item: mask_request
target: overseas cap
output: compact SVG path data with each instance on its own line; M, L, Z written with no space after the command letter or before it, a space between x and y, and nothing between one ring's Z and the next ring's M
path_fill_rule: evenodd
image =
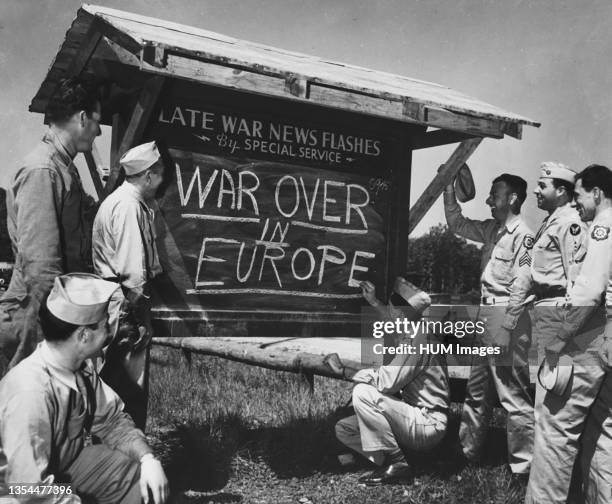
M161 157L156 144L155 141L139 145L127 151L120 159L120 164L125 170L126 175L135 175L150 167L158 161Z
M116 283L106 281L96 275L85 273L72 273L56 277L50 294L47 300L47 306L50 312L59 319L69 323L81 326L97 323L107 315L109 302L113 294L120 286Z
M475 198L475 187L471 171L467 164L463 164L459 170L455 179L454 184L455 193L458 201L464 203Z
M567 166L561 163L555 162L542 162L541 165L541 171L540 178L553 178L563 180L573 184L575 183L576 173Z
M395 281L393 291L399 295L413 308L420 313L421 313L431 305L431 298L424 292L402 277L398 276Z

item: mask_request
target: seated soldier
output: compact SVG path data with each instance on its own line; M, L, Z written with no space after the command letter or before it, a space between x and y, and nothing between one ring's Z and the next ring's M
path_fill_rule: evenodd
M396 355L391 362L376 369L364 369L357 372L351 379L356 382L352 397L355 414L338 422L335 428L337 439L351 449L361 454L379 467L370 474L362 477L359 481L372 486L404 480L410 475L410 468L404 454L431 449L437 445L445 435L449 402L448 380L443 359L435 355ZM416 320L430 303L430 297L399 276L394 284L394 291L387 307L376 298L373 283L363 282L361 286L364 298L386 319L406 318ZM406 343L417 345L438 342L436 336L420 333ZM401 400L394 395L401 391Z
M100 379L90 359L99 356L109 337L108 323L110 307L117 305L118 285L91 274L75 273L57 277L46 301L41 304L40 317L44 338L33 353L10 371L0 382L0 486L12 483L50 485L67 485L86 502L121 504L148 502L163 503L168 495L167 481L160 462L155 458L142 433L123 410L123 404L115 392ZM81 502L77 496L69 502ZM46 502L56 502L50 498Z

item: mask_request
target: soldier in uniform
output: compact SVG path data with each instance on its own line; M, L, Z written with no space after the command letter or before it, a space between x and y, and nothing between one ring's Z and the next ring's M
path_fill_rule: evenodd
M133 339L115 339L109 348L102 376L119 394L126 404L126 411L132 415L138 427L144 429L146 420L147 394L146 360L152 335L151 310L151 281L162 272L155 240L154 213L152 207L157 190L163 181L164 168L156 142L149 142L132 148L121 157L120 163L125 171L126 179L101 205L94 221L93 232L93 261L95 272L105 279L119 283L122 287L128 303L128 320L135 326Z
M411 473L404 454L433 449L445 435L450 397L444 360L441 356L418 354L412 355L396 355L392 361L376 369L361 369L351 378L356 384L352 396L355 415L340 420L335 427L337 439L346 446L361 454L379 467L371 473L360 478L360 482L373 486L396 482L407 478ZM374 285L370 282L361 282L362 294L383 319L394 319L399 317L418 318L431 301L427 295L401 277L397 277L389 304L385 305L376 298ZM437 337L420 333L410 340L413 345L437 343ZM394 395L401 391L401 400Z
M450 230L459 235L483 244L481 266L481 304L478 317L485 322L485 332L481 337L481 343L486 345L503 344L511 347L506 357L509 364L497 365L493 356L485 357L474 356L470 372L462 414L459 434L463 455L471 461L479 456L492 413L495 389L504 408L508 412L507 429L509 465L513 474L507 494L509 502L524 489L532 458L533 428L533 398L530 391L528 356L531 341L529 317L524 313L511 334L511 342L496 342L505 313L505 309L514 291L516 279L522 269L530 269L534 235L519 214L526 195L527 183L520 177L505 173L493 180L491 190L486 202L491 207L492 219L481 221L469 219L463 216L455 195L453 184L448 185L444 194L445 214Z
M75 77L62 80L49 102L46 114L50 127L42 139L16 172L7 191L7 224L15 259L13 274L8 288L0 300L0 377L6 367L10 368L31 353L42 338L38 317L41 299L50 291L55 277L63 273L81 271L91 271L91 220L87 218L94 202L84 191L79 174L73 160L78 153L90 151L96 136L101 135L101 98L94 82Z
M533 462L525 502L529 504L543 503L560 504L567 501L580 441L583 445L582 465L585 474L584 483L585 498L580 502L609 502L612 494L612 473L610 462L612 447L610 440L612 425L609 416L612 405L612 386L610 373L606 373L612 348L608 339L612 333L612 324L606 322L604 303L609 312L612 307L611 269L612 260L612 171L602 165L591 165L576 176L576 206L582 221L592 221L587 235L586 252L581 270L574 283L567 291L567 304L562 321L546 343L545 356L538 373L537 395L542 397L536 403L536 423Z
M536 235L532 255L532 263L530 268L520 270L522 274L517 278L507 307L504 321L499 331L498 341L509 341L511 333L515 328L527 302L535 299L535 308L533 312L533 335L538 344L540 363L544 356L544 350L551 339L555 337L563 320L564 312L561 308L565 305L567 290L571 288L578 274L586 253L586 227L572 203L574 192L574 184L576 173L561 163L545 162L541 164L541 172L535 192L539 208L549 212ZM536 401L542 398L536 395Z
M53 289L41 307L40 320L45 339L30 356L13 368L0 383L0 484L39 485L37 494L49 484L69 486L73 492L67 501L76 503L83 501L101 504L140 504L144 501L162 504L168 496L168 484L160 462L156 459L143 434L123 411L123 404L115 392L101 380L91 360L97 357L110 336L108 329L109 314L117 304L118 286L92 274L72 273L55 278ZM48 492L46 498L35 498L35 502L58 502L65 496Z

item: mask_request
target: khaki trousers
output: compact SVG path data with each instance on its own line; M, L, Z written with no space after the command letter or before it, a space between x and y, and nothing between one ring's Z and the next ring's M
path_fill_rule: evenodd
M610 481L606 475L610 471L609 467L602 468L602 459L609 466L612 446L598 435L597 422L604 426L610 410L612 389L598 353L601 347L605 320L600 310L590 318L582 332L566 345L562 353L571 356L573 368L566 390L560 396L545 389L536 381L536 386L534 454L525 503L530 504L561 504L567 501L583 432L589 435L582 440L593 445L590 455L583 460L583 465L589 466L589 457L595 465L592 474L591 492L597 493L602 480ZM564 320L564 311L562 307L549 306L540 302L534 309L534 322L538 340L539 360L543 360L544 351L548 344L553 343ZM587 415L595 402L594 414L587 423ZM609 492L605 499L599 502L612 502L612 496ZM599 393L602 399L600 403L596 402Z
M528 313L524 311L512 336L510 347L510 355L498 364L493 356L484 357L474 356L467 385L459 432L459 437L463 451L468 458L473 459L478 457L481 451L492 415L496 392L503 408L507 411L507 446L510 468L513 473L525 474L530 470L533 448L533 433L534 427L533 398L530 388L528 353L531 345L531 326ZM505 313L505 306L497 304L492 306L480 306L478 319L485 321L486 332L482 339L485 344L491 344L491 338L500 327Z
M121 452L110 448L104 445L92 445L84 448L80 454L59 479L66 483L71 484L73 488L81 498L84 504L142 504L142 499L139 486L140 474L140 464Z
M383 394L371 385L361 383L355 386L353 392L353 406L356 414L337 422L335 429L338 440L348 447L362 455L378 465L384 464L384 454L402 449L406 452L427 450L436 446L443 438L446 430L447 414L440 412L431 412L425 409L412 406L397 398Z

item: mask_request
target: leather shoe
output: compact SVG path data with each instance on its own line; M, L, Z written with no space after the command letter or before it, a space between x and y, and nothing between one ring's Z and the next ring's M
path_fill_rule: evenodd
M398 462L378 468L368 475L361 476L358 481L367 485L368 486L375 486L392 483L408 479L411 473L409 465L405 462Z

